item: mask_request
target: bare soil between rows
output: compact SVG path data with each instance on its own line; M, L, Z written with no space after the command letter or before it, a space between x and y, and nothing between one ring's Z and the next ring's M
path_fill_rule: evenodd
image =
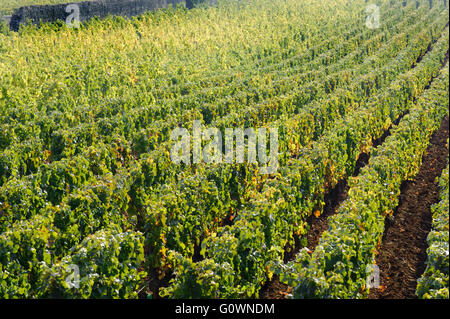
M322 213L317 218L313 213L305 220L309 228L306 235L307 247L312 251L314 251L320 240L322 233L329 229L328 218L336 214L338 209L342 202L346 200L348 196L349 187L346 179L341 179L324 197L325 206ZM274 275L271 281L266 282L261 289L260 294L260 298L265 299L284 299L291 290L289 286L281 282L278 275ZM285 263L294 259L296 254L304 247L301 243L299 236L294 236L295 242L295 247L286 246L284 258ZM372 141L372 146L377 147L383 143L388 136L390 136L393 125L397 125L408 112L406 112L397 118L390 127L386 130L382 136ZM359 175L361 169L367 165L371 155L367 153L361 153L356 163L353 176Z
M324 197L325 205L323 212L320 216L316 217L312 215L307 218L307 224L309 227L306 237L309 249L313 251L317 245L323 232L328 229L328 218L336 213L340 205L348 196L348 190L347 179L338 182L338 184ZM448 153L446 146L446 141L449 136L448 123L448 116L442 122L439 130L432 135L429 148L426 153L439 159L440 166L435 170L430 170L430 165L427 161L434 161L425 155L424 156L419 174L426 175L428 170L429 177L434 176L433 184L437 189L436 177L440 175L445 166ZM260 291L260 298L265 299L284 299L291 291L291 287L281 282L278 275L274 275L272 279L264 284ZM415 298L415 289L417 285L417 279L424 272L425 268L424 263L426 259L426 237L431 228L431 203L428 207L428 212L429 218L428 222L429 228L425 228L425 249L423 249L423 238L417 239L421 244L421 248L416 250L422 254L419 258L422 263L419 262L420 268L416 262L415 279L409 279L409 297L396 297L399 298ZM288 245L285 249L284 263L294 259L299 250L303 248L299 237L294 235L295 243L295 248ZM386 285L383 282L383 274L381 277L381 289L372 291L369 296L369 299L386 298L392 289L385 290ZM362 168L368 164L371 155L366 153L360 153L353 176L358 176ZM408 111L398 118L381 137L373 141L373 146L376 147L380 146L390 134L393 125L398 125L402 118L409 113ZM389 285L394 277L384 274L385 278L384 282ZM449 57L449 50L441 66L444 67L448 61ZM401 190L403 195L406 187L404 183ZM426 53L432 50L432 43L427 49ZM437 149L440 147L441 152L434 151L433 145ZM433 198L433 203L437 202L438 198ZM416 64L421 61L423 56L417 60ZM432 81L425 88L426 91L430 86ZM389 226L387 223L385 233ZM383 272L381 265L379 270ZM396 283L402 285L405 283ZM436 158L433 163L437 162Z
M438 186L436 178L440 176L446 165L448 154L446 143L449 136L449 120L447 116L442 122L440 128L432 136L429 147L423 157L422 165L414 180L403 183L399 204L394 213L392 218L386 218L385 228L379 253L376 258L376 263L380 269L380 289L372 289L369 295L369 299L412 299L416 298L415 292L418 278L422 275L426 267L425 262L427 258L427 237L431 229L432 216L431 205L439 201L440 190Z

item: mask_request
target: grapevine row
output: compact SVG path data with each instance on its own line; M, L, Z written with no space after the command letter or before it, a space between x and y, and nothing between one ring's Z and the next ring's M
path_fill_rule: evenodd
M367 294L366 280L372 270L376 250L381 239L385 218L391 214L398 203L401 183L414 177L420 167L422 156L426 149L430 136L439 126L442 120L448 113L449 74L447 64L439 75L393 131L382 146L374 150L368 165L364 168L359 176L350 180L349 196L329 222L329 230L323 234L317 247L311 256L304 250L300 252L296 259L290 266L293 270L291 277L295 286L294 297L305 298L315 297L324 298L361 298Z
M432 229L427 238L428 245L427 254L427 266L424 273L418 281L416 293L417 296L424 299L449 298L449 209L449 166L447 161L447 166L439 179L439 185L441 190L440 195L440 201L432 206Z

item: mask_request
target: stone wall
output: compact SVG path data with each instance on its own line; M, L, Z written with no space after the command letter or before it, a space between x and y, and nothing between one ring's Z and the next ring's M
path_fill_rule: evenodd
M66 4L52 5L30 6L22 7L16 10L11 17L10 26L12 30L17 31L21 24L25 24L28 19L34 24L39 25L40 21L45 22L55 22L59 20L64 21L70 16L79 16L79 21L87 21L94 17L104 18L109 15L118 15L128 17L136 16L145 13L146 11L169 7L167 5L175 5L181 3L185 3L188 8L192 8L194 4L195 0L104 0L77 2L69 2Z

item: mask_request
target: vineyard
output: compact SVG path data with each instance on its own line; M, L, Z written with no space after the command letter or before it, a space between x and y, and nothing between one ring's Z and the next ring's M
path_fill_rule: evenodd
M22 26L17 33L0 24L0 298L363 298L449 298L449 184L448 180L449 96L449 14L447 1L355 0L219 0L213 5L198 4L191 11L180 5L129 18L113 17L91 20L74 29L62 23ZM215 161L207 162L209 146L231 128L265 128L271 135L270 143L258 144L258 156L277 169L267 174L251 155L251 134L246 134L246 160L226 162L227 147L220 146ZM192 133L193 151L183 163L173 161L175 127ZM0 12L10 13L22 5L64 3L59 0L7 0L0 5ZM199 156L194 148L197 128L204 151ZM277 136L276 161L269 153ZM203 155L203 163L194 161Z

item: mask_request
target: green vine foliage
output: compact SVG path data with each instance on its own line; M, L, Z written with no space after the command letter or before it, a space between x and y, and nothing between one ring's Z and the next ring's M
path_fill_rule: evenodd
M385 217L391 214L398 203L401 182L414 177L420 167L422 156L428 144L429 137L439 126L444 116L448 115L448 102L449 72L446 64L439 75L402 120L382 146L374 150L368 166L364 168L359 176L350 180L349 197L339 209L339 213L331 218L329 230L324 233L317 248L311 256L300 254L297 260L286 268L285 280L289 281L296 286L294 296L298 298L363 298L367 293L366 280L369 274L365 271L374 261L376 249L383 233Z
M293 264L283 265L286 244L294 244L294 234L301 236L308 230L307 216L323 211L325 192L353 173L360 152L374 151L371 143L405 112L413 109L431 80L438 75L448 50L448 9L438 3L430 9L425 0L417 7L413 2L379 0L383 23L376 30L365 27L367 1L268 0L246 1L217 0L218 5L163 9L129 19L121 17L93 19L74 30L63 23L24 26L17 33L0 28L0 298L134 298L154 294L177 298L257 298L262 285L276 273L298 286L296 296L338 296L330 287L339 282L340 296L352 296L361 288L363 273L360 266L369 262L375 238L382 228L382 220L373 213L395 200L380 183L370 188L376 173L386 180L393 176L395 183L414 172L417 163L402 169L398 176L387 170L396 164L389 152L367 175L357 199L371 198L358 218L366 220L367 234L354 238L354 224L343 224L345 251L325 248L312 257L304 250ZM263 176L258 165L246 163L184 165L171 162L171 131L177 126L192 131L193 121L200 120L202 129L278 127L279 137L279 171ZM428 136L421 131L411 138L411 149L402 149L403 143L392 141L392 150L402 150L407 157L421 152L414 142ZM149 291L148 283L154 275L172 279L162 291ZM439 116L432 112L423 118L422 126L431 129ZM75 278L74 268L79 270L78 289L66 281ZM314 281L298 281L297 274L310 273ZM396 184L388 184L388 191L397 192ZM437 102L430 97L430 111Z

